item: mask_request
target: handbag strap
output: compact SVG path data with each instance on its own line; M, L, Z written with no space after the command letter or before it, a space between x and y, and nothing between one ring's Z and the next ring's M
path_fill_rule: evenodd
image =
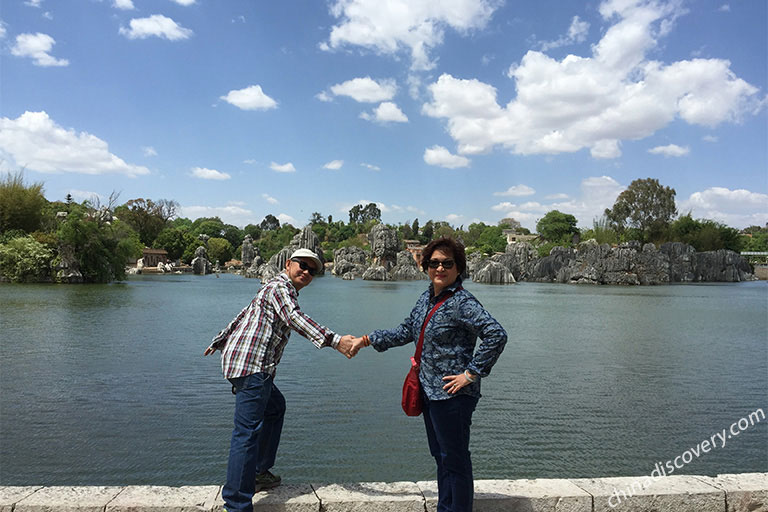
M425 331L427 325L432 316L441 305L456 292L452 291L448 291L442 299L435 304L426 317L421 329L419 339L417 345L415 354L413 359L416 364L420 364L421 357ZM462 289L460 284L455 291L458 291Z

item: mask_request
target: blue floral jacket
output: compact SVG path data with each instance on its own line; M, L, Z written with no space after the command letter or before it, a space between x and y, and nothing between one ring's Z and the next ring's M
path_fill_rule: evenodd
M502 352L507 341L507 334L503 327L489 314L472 294L460 287L461 278L441 292L440 296L434 298L432 284L419 298L409 316L395 329L373 331L370 335L371 344L378 351L384 351L392 347L405 345L412 342L417 343L424 320L434 305L449 291L455 292L434 314L426 328L421 358L420 379L424 392L430 400L444 400L463 393L480 398L480 379L464 387L454 396L443 390L444 376L462 373L466 369L482 377L486 377ZM475 351L477 337L481 337L481 342Z

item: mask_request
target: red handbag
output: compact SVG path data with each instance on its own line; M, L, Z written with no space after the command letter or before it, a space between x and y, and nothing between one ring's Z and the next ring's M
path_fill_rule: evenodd
M423 344L425 329L434 312L454 293L450 292L431 309L422 326L414 357L411 358L411 369L407 375L403 386L402 401L402 407L406 415L411 416L419 416L422 412L423 405L421 395L421 387L419 379L420 362Z

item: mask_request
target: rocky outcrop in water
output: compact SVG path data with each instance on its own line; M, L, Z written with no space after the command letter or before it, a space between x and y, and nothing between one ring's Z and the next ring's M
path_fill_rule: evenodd
M539 260L534 266L532 274L528 280L546 282L601 284L646 285L666 284L672 282L696 282L713 281L736 282L752 279L748 265L742 257L733 251L722 250L697 253L693 247L680 243L664 244L659 250L651 243L642 245L635 240L613 247L590 240L578 245L577 250L557 247L546 257Z
M193 273L198 275L203 274L208 274L212 273L212 265L208 258L207 251L204 246L199 246L195 252L195 256L191 263Z
M397 253L396 260L396 265L390 270L389 275L390 280L398 281L405 280L421 280L428 279L428 277L418 266L411 253L406 250L404 250Z
M366 263L368 256L365 250L355 246L337 248L334 252L334 266L331 274L341 277L349 274L353 277L362 277L368 267Z
M574 248L554 247L548 256L539 258L534 247L527 243L509 245L505 253L486 258L474 254L467 260L472 280L491 284L503 282L504 278L496 264L483 273L479 273L491 263L501 264L519 281L550 282L588 284L654 285L675 282L703 282L708 281L737 282L753 279L749 266L741 256L732 251L723 250L697 253L693 247L678 242L664 244L658 249L652 244L641 245L638 241L627 242L614 247L590 239Z
M362 280L386 281L390 280L389 274L385 266L372 266L366 270L362 276Z
M473 281L486 284L514 284L516 281L511 271L502 263L492 259L490 260L486 260L485 265L475 271Z
M396 265L397 257L400 247L396 231L383 224L377 224L371 230L368 236L372 255L372 266L384 266L388 271Z

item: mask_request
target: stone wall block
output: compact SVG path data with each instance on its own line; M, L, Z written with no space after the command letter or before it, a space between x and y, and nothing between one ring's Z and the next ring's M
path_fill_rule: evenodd
M216 498L220 490L220 486L185 486L179 487L157 486L127 486L118 496L107 505L106 512L188 512L211 511L214 506Z
M693 476L673 475L654 480L647 476L588 479L573 479L572 482L593 496L594 512L612 512L618 510L624 512L722 512L726 510L724 491L698 477Z
M727 512L768 512L768 473L745 473L743 474L722 474L713 479L713 485L726 491L727 507Z
M312 485L321 503L321 511L326 512L424 512L424 498L418 486L412 482L397 482L391 483L369 482L362 483L319 485Z
M0 487L0 512L12 512L15 504L42 488L42 486L6 486L4 487Z
M563 479L537 479L533 480L475 480L475 491L474 512L592 512L592 497L585 491L570 481ZM437 512L437 485L435 481L417 482L425 498L427 512Z
M124 489L123 487L85 486L77 487L54 486L42 488L17 503L14 508L14 512L104 512L107 505Z

